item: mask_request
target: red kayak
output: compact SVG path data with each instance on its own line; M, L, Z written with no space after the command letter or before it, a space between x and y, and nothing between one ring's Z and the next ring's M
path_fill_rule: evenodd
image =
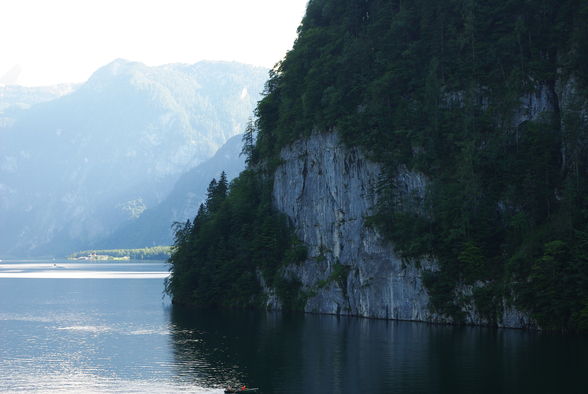
M258 392L259 388L247 388L241 387L243 388L228 388L224 390L224 393L227 394L248 393Z

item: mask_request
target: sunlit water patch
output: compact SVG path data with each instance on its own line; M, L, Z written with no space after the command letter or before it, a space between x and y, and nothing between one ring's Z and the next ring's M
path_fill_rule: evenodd
M178 392L219 393L224 383L223 379L213 382L197 377L178 374L178 366L185 361L176 362L171 338L170 301L163 293L163 279L169 275L165 262L84 262L56 261L36 261L4 262L0 263L0 392L25 391L48 392Z
M81 393L102 393L106 392L119 393L174 393L179 392L202 393L223 393L222 389L215 389L199 387L189 384L183 384L166 380L127 380L114 377L110 378L86 372L76 371L69 373L58 374L38 371L34 374L28 373L24 375L12 375L0 385L0 389L6 388L7 391L30 391L48 393L70 392Z
M0 278L6 278L21 279L26 278L49 279L162 279L170 275L167 269L161 270L161 263L146 263L142 262L124 263L100 263L96 262L80 263L60 260L55 262L37 261L15 262L4 262L0 264Z

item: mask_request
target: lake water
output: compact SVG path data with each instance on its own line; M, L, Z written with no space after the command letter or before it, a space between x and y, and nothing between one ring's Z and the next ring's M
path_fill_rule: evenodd
M173 307L162 293L167 267L161 262L79 263L53 261L49 262L0 262L0 391L75 392L174 392L222 393L223 386L240 382L262 388L262 393L588 393L588 339L584 337L523 331L455 327L327 316L236 311L215 312Z

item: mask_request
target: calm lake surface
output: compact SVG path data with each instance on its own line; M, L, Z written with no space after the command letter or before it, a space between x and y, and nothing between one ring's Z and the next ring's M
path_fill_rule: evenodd
M588 393L588 338L521 331L439 326L415 323L294 314L196 311L172 306L162 294L167 267L163 262L90 263L61 261L22 262L0 262L0 391L79 392L176 392L221 393L224 385L240 382L262 389L262 393Z

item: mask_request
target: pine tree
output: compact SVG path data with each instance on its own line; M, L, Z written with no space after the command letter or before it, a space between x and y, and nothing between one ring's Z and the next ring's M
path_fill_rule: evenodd
M243 135L243 145L241 155L244 155L246 164L249 165L256 161L255 154L255 126L252 119L249 118L245 131Z

